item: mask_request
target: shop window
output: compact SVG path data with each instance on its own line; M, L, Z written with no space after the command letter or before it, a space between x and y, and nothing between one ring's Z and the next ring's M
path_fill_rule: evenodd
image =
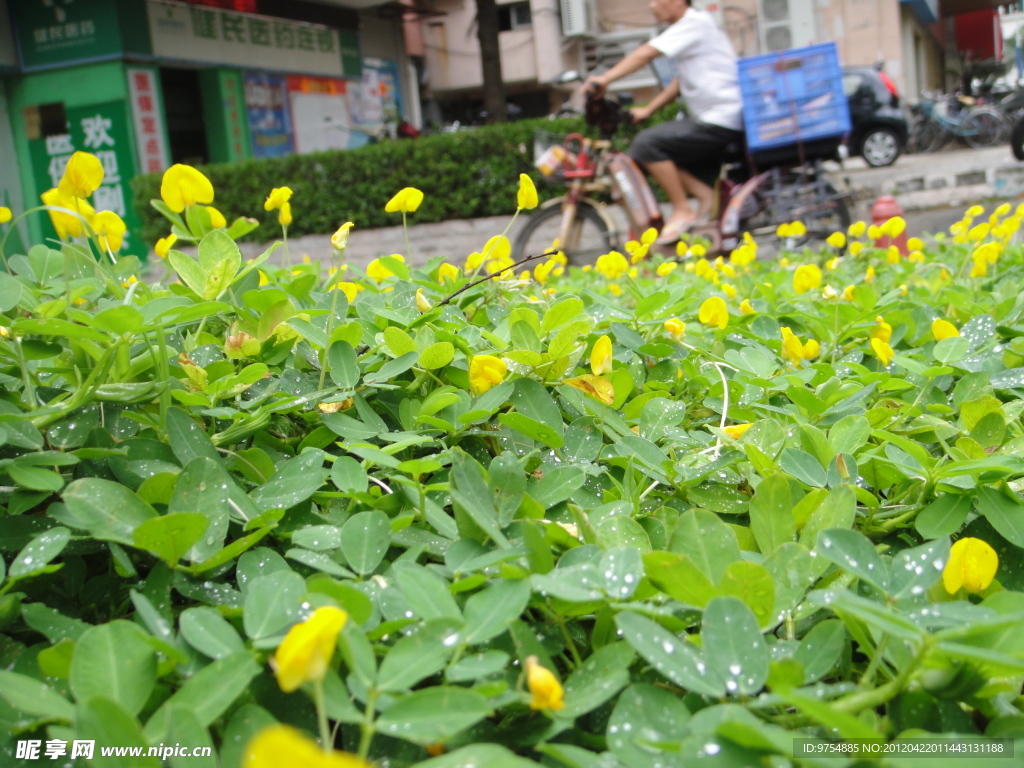
M202 104L199 70L160 68L160 76L171 162L193 165L209 162L209 155Z
M69 132L65 109L63 101L39 105L35 105L24 108L23 112L26 135L29 140L65 135Z
M532 19L529 1L502 5L498 6L499 24L499 31L507 31L527 29L532 28Z

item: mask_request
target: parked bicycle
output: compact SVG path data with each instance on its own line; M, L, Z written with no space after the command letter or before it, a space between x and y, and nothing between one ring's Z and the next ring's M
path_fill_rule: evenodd
M663 222L658 203L642 171L629 156L616 150L611 140L618 129L633 118L616 103L605 98L588 101L587 122L601 131L601 140L592 140L575 133L565 138L558 150L547 153L552 175L567 186L565 194L545 202L527 218L513 239L513 251L516 259L548 249L556 238L571 264L588 264L652 227L660 230ZM742 145L729 146L723 172L715 185L715 201L709 223L692 229L690 234L710 241L709 255L727 254L738 245L745 231L756 237L773 236L779 224L799 220L807 226L807 234L791 245L798 247L812 240L821 240L851 223L846 201L824 177L821 162L835 157L842 137L798 145L786 145L758 155L756 167ZM623 210L628 227L624 230L611 209L616 206Z
M1006 122L1001 109L987 105L978 105L973 98L956 94L949 95L924 93L920 103L911 108L915 117L909 144L910 151L922 153L938 151L954 139L963 139L970 148L980 148L994 146L1005 140L1006 132Z

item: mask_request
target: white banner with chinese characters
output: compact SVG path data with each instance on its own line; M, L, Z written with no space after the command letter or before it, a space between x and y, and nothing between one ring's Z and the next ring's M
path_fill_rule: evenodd
M289 72L339 76L343 75L341 53L337 30L324 26L165 0L148 0L148 14L154 56L176 59Z
M155 70L129 67L127 73L139 163L140 173L159 173L169 166L157 95L157 79Z

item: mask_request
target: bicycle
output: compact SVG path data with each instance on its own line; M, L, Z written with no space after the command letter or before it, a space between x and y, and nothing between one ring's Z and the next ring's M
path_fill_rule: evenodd
M601 139L593 140L574 133L564 139L560 162L552 176L567 186L565 194L545 202L528 217L513 238L513 254L516 259L548 249L555 239L571 264L593 264L599 256L621 247L623 235L636 240L649 227L661 230L663 221L659 205L641 169L625 154L614 149L612 135L632 117L606 98L589 101L586 122L601 129ZM850 217L844 197L825 179L821 161L835 157L842 137L799 145L787 145L758 155L756 167L743 146L728 146L721 176L716 182L714 204L709 223L693 227L689 234L709 241L708 255L728 255L740 242L744 232L772 243L778 224L799 220L807 226L807 234L789 244L795 248L813 240L824 240L830 233L849 227ZM627 231L623 233L611 210L616 205L626 213Z
M912 109L917 119L912 130L909 145L914 152L935 152L942 148L953 138L962 138L972 149L994 146L1005 140L1006 122L1003 113L994 107L976 105L973 99L959 95L946 96L924 93L921 102Z

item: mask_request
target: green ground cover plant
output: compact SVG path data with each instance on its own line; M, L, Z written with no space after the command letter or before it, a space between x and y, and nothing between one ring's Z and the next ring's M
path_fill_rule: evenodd
M118 257L118 222L84 207L103 170L83 154L43 207L20 215L52 215L64 240L5 255L0 281L0 744L5 764L19 765L18 744L94 740L97 747L209 746L209 757L167 756L173 768L304 766L647 768L654 766L854 766L844 743L944 735L1000 756L990 765L1016 765L1024 745L1024 499L1024 306L1018 208L970 209L951 232L901 250L885 242L904 233L901 219L834 234L819 252L801 248L801 223L782 227L778 261L759 261L751 239L726 259L707 260L702 243L682 244L676 259L649 252L650 234L586 268L569 266L556 248L515 265L500 234L463 262L410 267L402 255L383 256L361 273L343 262L350 222L340 227L322 261L270 269L262 256L244 263L233 239L246 227L211 215L215 189L198 170L170 168L153 207L164 217L169 281L151 286L136 279L138 260ZM392 191L376 203L392 221L415 221L432 192ZM521 179L505 204L522 216L538 201L531 182ZM96 758L98 765L158 766L157 756ZM293 201L282 187L263 190L279 216ZM895 753L885 765L923 765ZM196 259L173 247L197 242Z

